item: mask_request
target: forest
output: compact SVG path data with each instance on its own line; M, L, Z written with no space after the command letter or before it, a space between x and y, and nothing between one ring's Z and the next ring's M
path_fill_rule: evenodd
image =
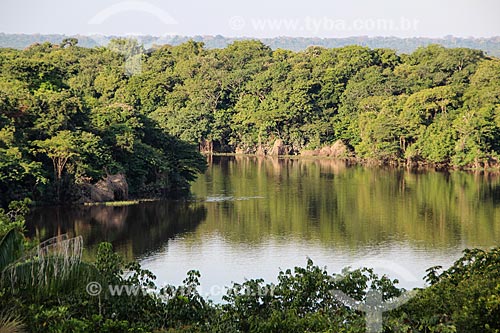
M78 39L66 38L59 44L35 44L23 50L0 49L0 185L2 207L12 200L28 197L41 202L79 202L92 197L93 185L108 175L125 175L128 188L114 197L154 197L170 195L186 189L190 180L205 169L204 159L197 151L212 153L252 153L271 154L276 141L281 142L287 155L313 154L340 141L345 149L342 157L379 163L434 166L441 168L497 168L500 148L500 60L485 55L482 51L462 48L449 49L436 45L420 48L411 54L399 54L392 50L350 46L332 49L313 47L297 52L271 48L258 41L237 41L222 49L206 49L203 43L192 41L176 46L157 46L146 50L134 40L113 39L107 47L84 48L78 46Z
M0 86L0 204L4 207L12 200L28 197L39 203L66 203L120 199L135 198L177 196L189 192L189 184L206 166L205 158L197 151L196 147L178 139L161 128L145 109L123 97L136 95L132 91L124 92L133 86L123 70L124 62L120 53L106 49L88 49L75 47L76 40L68 40L62 45L35 45L23 51L4 49L0 51L1 78ZM105 183L118 182L125 184L115 189ZM106 191L119 191L120 195L112 193L106 197Z
M83 260L83 237L58 236L43 242L26 237L25 219L31 203L63 203L91 201L104 186L102 182L127 184L110 190L114 199L175 196L188 193L190 181L207 168L205 158L200 152L233 152L270 154L278 140L289 154L299 155L342 143L346 158L381 163L434 166L441 168L497 168L500 149L500 61L473 49L448 49L434 44L407 55L390 50L351 46L335 49L312 47L300 52L271 49L259 41L237 41L223 49L206 49L202 43L190 41L178 46L160 46L147 49L131 40L114 40L106 47L82 48L73 37L56 44L35 44L23 50L0 49L0 331L21 332L366 332L366 316L361 310L343 304L331 291L340 291L362 304L376 291L386 303L406 293L396 281L376 274L368 267L334 274L308 260L304 266L281 270L275 284L258 279L235 283L218 305L199 294L200 272L189 271L183 285L158 288L153 274L135 262L128 263L107 243L100 244L94 259ZM425 278L427 287L414 290L408 302L383 314L382 332L500 332L500 248L487 250L469 249L450 268L430 267ZM113 295L108 287L119 285L139 291L132 295ZM97 282L103 289L96 295L88 285ZM417 195L429 197L429 188L417 188ZM270 293L256 293L260 290L274 290Z

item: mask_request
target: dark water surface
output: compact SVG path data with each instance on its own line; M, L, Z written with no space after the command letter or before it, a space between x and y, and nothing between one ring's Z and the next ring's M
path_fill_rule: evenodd
M500 180L497 176L453 172L448 174L435 172L413 173L403 170L357 167L348 167L342 162L327 160L276 160L245 157L214 157L207 172L192 185L193 202L151 202L123 207L109 207L105 206L37 209L30 217L28 227L30 232L44 238L63 233L84 236L87 258L95 256L95 245L102 241L109 241L129 259L135 258L157 275L157 285L180 284L188 270L195 269L202 273L202 294L218 300L224 286L250 278L262 278L274 282L279 270L305 265L308 257L331 272L340 272L344 266L356 267L367 266L400 280L400 285L407 288L424 285L423 277L427 268L437 265L449 266L459 257L463 249L469 247L489 248L500 243Z

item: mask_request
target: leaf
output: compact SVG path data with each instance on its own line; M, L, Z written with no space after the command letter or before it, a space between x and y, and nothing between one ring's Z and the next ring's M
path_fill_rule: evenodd
M0 273L10 264L16 260L20 257L23 251L23 235L16 229L18 228L13 228L3 237L0 243Z

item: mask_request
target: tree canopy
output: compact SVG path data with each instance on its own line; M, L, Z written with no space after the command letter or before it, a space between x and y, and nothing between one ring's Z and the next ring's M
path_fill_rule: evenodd
M245 152L270 151L275 140L281 140L292 154L331 145L341 139L358 158L389 162L413 162L460 168L498 166L500 118L500 60L486 56L480 51L461 48L449 49L436 45L420 48L411 54L399 54L392 50L352 46L333 49L313 47L297 52L271 48L258 41L236 41L223 49L206 49L203 43L192 41L176 46L156 46L148 50L134 41L114 40L108 47L82 48L75 39L66 39L59 45L47 43L32 45L24 50L0 49L0 187L3 193L2 204L28 195L36 199L76 198L79 184L97 181L107 174L124 173L130 184L130 193L138 195L165 193L187 186L187 181L204 168L204 162L194 147L213 152Z
M151 88L155 83L144 77L133 77L128 74L124 57L129 53L133 56L142 55L143 49L135 43L118 40L107 48L86 49L77 46L78 40L70 38L57 45L47 43L32 46L24 50L0 49L0 206L5 206L12 200L28 197L38 201L62 203L81 200L87 184L93 184L110 174L124 173L129 184L129 193L133 196L162 196L186 190L196 174L205 169L205 160L197 151L196 147L176 138L163 129L149 114L159 100ZM165 87L161 79L157 77L158 91Z

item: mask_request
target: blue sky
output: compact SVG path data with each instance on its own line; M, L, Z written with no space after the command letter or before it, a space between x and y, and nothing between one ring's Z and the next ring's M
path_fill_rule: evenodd
M213 35L259 37L291 36L320 37L379 36L418 37L442 37L448 35L463 37L483 37L500 36L500 0L422 0L418 1L400 0L328 0L286 1L254 0L245 2L236 0L199 1L187 0L176 1L142 0L119 1L115 0L93 0L79 1L57 0L42 1L38 0L2 0L0 4L0 32L11 33L43 33L126 35L149 34L158 36L174 34L185 35Z

